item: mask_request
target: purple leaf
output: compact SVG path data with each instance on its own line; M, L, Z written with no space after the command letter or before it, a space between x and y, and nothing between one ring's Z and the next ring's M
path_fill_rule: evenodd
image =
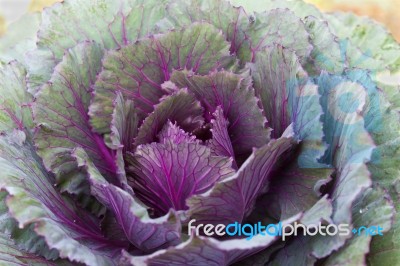
M206 114L206 118L209 122L218 106L220 106L225 117L229 121L228 132L236 156L248 157L254 147L258 148L269 142L270 131L266 126L267 121L263 115L261 110L258 106L258 100L254 93L254 89L251 86L251 81L247 78L226 71L214 72L206 76L194 75L187 71L176 71L171 75L171 80L177 85L182 88L186 88L191 92L195 94L197 99L201 102L205 109Z
M85 153L83 149L76 149L73 155L76 159L80 167L85 167L89 174L89 179L91 186L91 193L103 204L114 213L116 219L130 242L137 248L143 251L148 252L180 243L180 235L181 227L179 219L173 210L164 216L156 219L150 218L146 210L132 195L109 183L104 179Z
M229 123L224 116L222 108L219 105L213 115L214 119L211 120L212 128L211 130L212 134L212 139L209 140L208 145L210 148L213 155L220 156L224 156L230 158L234 158L234 153L231 141L228 134L228 127ZM236 163L237 162L233 161L234 168L237 169Z
M190 135L179 127L176 123L174 125L172 122L168 121L167 123L161 131L158 136L159 142L163 144L166 144L167 142L171 142L175 144L186 143L190 143L199 142L197 141L195 136Z
M293 133L290 127L282 137L276 140L272 140L267 144L260 148L255 150L239 169L236 174L218 183L211 189L205 193L200 195L196 195L188 199L187 203L189 207L188 214L191 218L196 219L198 223L207 223L216 224L220 223L227 224L233 222L241 222L253 209L257 197L268 187L271 177L271 173L275 164L286 152L297 144L293 137Z
M121 93L117 93L117 95L114 104L114 110L112 115L111 126L111 132L109 136L109 143L106 144L111 148L117 150L122 149L122 153L125 154L129 151L133 151L133 144L134 140L137 135L138 127L138 119L133 102L130 100L125 100Z
M139 129L137 138L135 140L135 145L146 144L156 141L156 137L167 123L169 121L176 123L185 131L190 132L201 127L204 121L203 116L203 109L200 104L200 102L196 100L194 96L185 89L181 89L173 94L165 97L159 104L155 106L155 110L143 121L143 123Z
M115 150L115 157L117 169L117 175L121 188L133 194L132 190L127 183L124 158L127 152L134 150L134 146L133 143L134 139L137 135L138 129L138 119L134 107L133 102L129 100L125 101L123 95L118 92L114 104L114 110L112 115L111 126L111 133L105 136L106 143L109 148Z
M131 265L146 265L159 266L163 265L178 266L194 265L225 266L229 265L255 253L267 248L278 240L279 236L261 235L256 235L251 240L243 239L226 240L222 241L207 237L197 236L193 236L185 242L175 247L169 249L161 250L150 255L144 256L132 256L124 252L125 259L131 263ZM281 222L282 226L293 223L302 216L299 214Z
M83 263L94 266L101 264L114 265L113 259L117 260L123 248L127 248L127 242L112 241L104 237L99 225L100 221L86 211L78 207L75 202L62 195L54 188L54 178L47 173L39 158L35 153L31 139L20 130L9 135L0 137L0 177L0 188L5 190L9 194L6 201L9 211L16 220L20 228L34 227L35 233L43 237L49 248L58 250L61 258L67 258L71 261Z
M147 205L162 213L166 213L171 208L178 210L187 210L186 199L195 194L203 193L212 187L216 182L224 179L233 174L233 169L231 168L232 160L225 157L212 156L209 148L198 143L185 143L175 144L171 140L162 144L155 143L139 146L135 154L127 158L128 164L129 181L135 192Z

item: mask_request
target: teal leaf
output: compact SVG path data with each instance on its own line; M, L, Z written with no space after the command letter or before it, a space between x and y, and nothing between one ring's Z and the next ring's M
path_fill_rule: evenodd
M330 256L326 261L324 265L349 265L347 266L366 264L366 254L368 254L370 250L370 243L372 238L381 238L384 236L380 235L372 236L366 233L362 227L369 228L373 226L379 226L384 230L380 230L380 233L384 235L390 230L394 218L395 210L389 195L380 187L372 187L365 191L357 200L353 207L353 224L356 229L358 229L358 233L353 236L341 249Z
M325 15L330 27L335 35L342 39L348 39L354 45L360 49L363 53L368 55L373 58L380 60L380 64L371 65L366 69L373 70L382 70L388 67L388 69L395 72L400 70L400 46L399 44L384 26L366 17L361 17L351 13L345 13L335 12L337 13Z
M324 113L322 119L324 126L325 141L330 145L322 160L325 163L335 167L336 173L330 193L330 198L332 199L333 211L332 219L335 224L345 223L352 224L352 217L351 212L353 204L357 198L361 195L364 190L372 185L371 176L366 164L370 159L375 146L371 136L365 128L364 118L361 111L367 106L368 96L369 92L361 81L362 73L356 73L354 77L351 72L347 76L339 76L323 73L316 80L321 96L320 100ZM313 237L313 255L318 258L324 257L330 254L335 250L339 249L351 235L335 236Z
M272 129L272 136L275 138L279 137L288 126L292 123L296 138L302 142L301 152L298 156L297 160L300 167L309 168L318 168L323 166L317 161L324 153L326 149L323 139L323 131L322 124L320 120L323 111L319 103L320 96L316 85L309 79L308 75L301 66L298 56L292 51L279 45L272 45L255 54L254 63L249 65L254 83L255 92L260 99L266 116Z

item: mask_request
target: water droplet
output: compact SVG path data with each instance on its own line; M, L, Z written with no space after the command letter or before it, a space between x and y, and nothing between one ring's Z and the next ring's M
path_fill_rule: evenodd
M250 15L249 18L249 23L252 24L254 23L256 19L254 15Z
M74 223L76 223L76 220L73 220Z
M363 209L360 209L359 212L361 215L363 213Z

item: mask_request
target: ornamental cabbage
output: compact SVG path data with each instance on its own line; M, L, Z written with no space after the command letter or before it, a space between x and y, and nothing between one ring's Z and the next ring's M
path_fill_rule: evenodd
M400 207L400 147L399 98L400 46L382 26L368 19L342 13L324 14L300 0L227 1L223 0L65 0L37 14L24 16L0 42L0 200L0 265L365 265L396 265L400 259L400 218L396 212ZM277 236L232 237L189 233L188 223L194 219L196 224L264 223L348 224L350 229L380 225L384 236L363 234L309 235L298 234L283 241Z

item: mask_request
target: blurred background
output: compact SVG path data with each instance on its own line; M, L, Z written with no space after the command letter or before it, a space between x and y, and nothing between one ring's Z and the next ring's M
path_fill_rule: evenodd
M335 11L339 10L344 11L350 11L357 14L371 17L378 21L379 21L386 25L396 38L400 42L400 21L399 17L400 11L400 0L304 0L317 6L322 10L327 11ZM56 2L60 2L63 0L0 0L0 35L3 34L9 24L17 19L26 12L34 12L40 10L44 7Z
M368 16L386 25L386 26L400 43L400 20L399 16L400 12L400 0L304 0L317 6L322 10L327 12L338 11L346 11L355 13L361 16Z
M42 8L50 5L56 2L60 2L63 0L0 0L0 35L4 33L8 25L19 18L22 15L27 12L33 12L41 10Z

